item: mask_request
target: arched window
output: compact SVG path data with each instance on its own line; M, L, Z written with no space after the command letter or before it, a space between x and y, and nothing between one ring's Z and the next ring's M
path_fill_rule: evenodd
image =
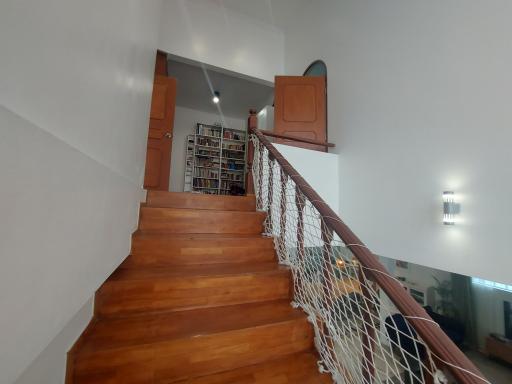
M303 75L304 76L326 76L327 78L327 68L325 62L321 60L316 60L308 66Z

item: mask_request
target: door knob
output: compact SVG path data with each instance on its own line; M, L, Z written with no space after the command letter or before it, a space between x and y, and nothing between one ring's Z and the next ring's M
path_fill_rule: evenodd
M168 132L167 131L164 135L164 137L171 139L172 139L172 133Z

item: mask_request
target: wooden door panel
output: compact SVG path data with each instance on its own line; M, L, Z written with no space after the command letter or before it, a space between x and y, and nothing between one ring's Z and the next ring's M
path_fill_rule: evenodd
M158 187L160 182L161 158L161 151L157 148L152 148L148 146L147 152L146 163L145 183L145 187L150 188L154 188Z
M150 116L151 119L157 119L161 120L165 118L167 94L168 87L164 84L159 84L155 83L153 88L151 109Z
M176 89L176 79L170 77L157 75L155 77L151 105L145 173L144 188L149 189L168 191L169 187L170 165L172 145L172 139L175 109Z
M275 99L274 122L274 132L283 135L289 135L321 141L327 142L326 111L326 82L325 77L321 76L315 77L291 76L276 76L275 81ZM292 141L281 139L276 141L278 142L299 147L322 151L326 151L326 147L305 143L299 143Z
M283 109L283 117L286 122L313 122L317 119L316 106L316 92L315 87L311 86L284 85Z

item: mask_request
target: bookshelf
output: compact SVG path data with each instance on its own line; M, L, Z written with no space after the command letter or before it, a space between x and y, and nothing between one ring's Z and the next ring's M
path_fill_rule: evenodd
M192 192L192 179L194 167L194 135L187 135L186 140L185 149L186 157L185 162L184 185L184 192Z
M197 123L194 135L187 136L187 144L185 171L185 184L184 191L188 191L211 194L229 195L232 186L239 186L245 189L246 145L247 136L245 131L214 125Z

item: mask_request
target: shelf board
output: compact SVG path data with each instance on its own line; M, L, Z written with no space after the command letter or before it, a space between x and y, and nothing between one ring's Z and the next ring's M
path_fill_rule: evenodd
M237 152L245 153L245 150L238 150L234 149L222 148L224 151L228 151Z
M245 162L245 159L241 158L243 159L236 158L222 157L223 160L234 160L241 161Z
M196 144L197 147L206 148L210 149L208 150L212 150L219 151L221 149L218 145L218 147L208 146L204 145Z
M219 156L204 155L202 154L197 154L194 156L205 158L219 159L221 157Z
M220 137L212 136L208 135L196 134L196 136L202 137L215 139L219 140L223 139Z
M214 178L204 177L197 176L193 176L194 179L199 179L214 180L219 180L219 178L218 177Z

